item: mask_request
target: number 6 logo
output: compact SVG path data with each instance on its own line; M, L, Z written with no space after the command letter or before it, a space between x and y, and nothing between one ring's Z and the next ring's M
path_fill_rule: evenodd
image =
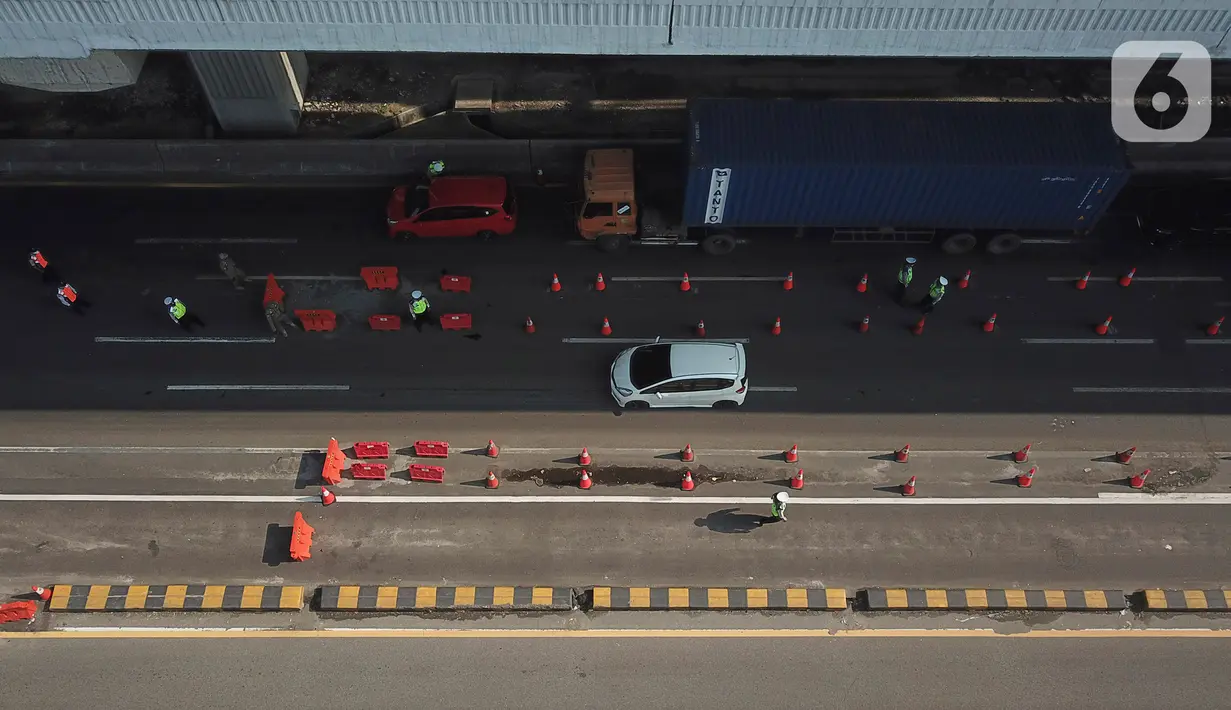
M1113 55L1111 65L1111 115L1113 131L1124 141L1140 143L1173 143L1198 141L1210 130L1212 118L1212 76L1210 55L1203 45L1188 41L1131 41L1119 45Z

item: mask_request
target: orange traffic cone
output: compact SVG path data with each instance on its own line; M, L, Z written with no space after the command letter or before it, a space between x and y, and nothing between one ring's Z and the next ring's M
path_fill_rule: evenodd
M1147 469L1142 472L1133 476L1129 480L1129 484L1132 489L1142 489L1151 470Z
M592 481L590 476L587 471L583 469L581 472L581 476L579 482L579 488L583 490L589 490L592 486Z
M783 289L787 291L793 290L794 284L793 276L793 272L789 272L788 275L783 283Z
M802 489L804 485L803 470L799 469L796 475L791 478L789 484L791 489Z
M608 318L604 317L602 325L600 331L603 336L608 336L612 335L612 329L610 324Z
M773 326L771 330L772 335L776 336L781 334L782 330L781 318L777 317Z
M1101 335L1107 335L1110 329L1112 321L1112 316L1109 315L1105 320L1105 321L1095 327L1096 334Z
M557 274L553 273L553 276L551 284L551 292L559 292L561 289L561 285L558 278Z
M487 489L497 489L500 483L498 479L492 471L489 471L486 480L485 484Z
M900 463L904 463L908 462L910 446L908 443L901 449L894 452L895 460Z
M784 461L788 463L798 463L798 448L796 443L788 450L784 452Z
M695 459L695 455L692 449L690 444L686 444L685 448L681 452L681 461L686 462L693 462Z
M31 588L41 601L46 601L50 600L52 596L52 592L49 590L40 586L32 586Z
M336 495L323 486L320 489L320 495L321 501L324 506L332 505L336 500Z
M527 316L524 328L526 333L531 334L535 333L535 325L531 318Z
M1219 334L1219 330L1225 319L1225 317L1220 317L1217 321L1213 323L1206 328L1206 334L1210 336L1215 336Z
M959 289L964 289L968 288L970 280L971 274L971 270L967 270L964 275L959 281L957 285Z
M862 293L866 292L868 287L868 276L866 272L862 277L860 281L857 286L857 292Z
M696 328L696 336L700 338L704 338L706 336L706 332L704 320L703 319L698 321Z
M685 292L690 291L691 287L690 280L686 271L683 276L683 279L680 284L679 289L681 292Z
M870 316L865 316L859 326L858 329L860 333L865 333L869 331L870 325Z
M695 483L690 470L685 472L684 476L681 482L681 490L686 491L692 491L695 487Z
M996 320L997 314L993 313L989 319L984 323L982 327L984 332L994 332L996 327Z
M909 480L904 485L903 483L901 494L904 496L914 496L916 493L916 476L911 476Z
M1129 270L1130 271L1119 279L1119 285L1122 287L1128 287L1131 283L1135 275L1136 270L1135 266Z
M606 290L606 285L603 276L601 272L599 272L596 279L595 286L595 290L600 292Z
M1016 483L1019 488L1027 488L1031 487L1034 475L1037 471L1037 467L1032 467L1029 471L1023 474L1019 474L1016 478Z
M926 316L920 318L918 322L913 326L911 330L914 335L921 335L924 330L926 320Z
M486 455L491 458L497 458L499 454L499 448L495 445L493 440L489 439L486 451Z
M579 455L578 460L579 465L586 466L590 465L592 463L592 459L586 447L583 447Z
M1028 461L1029 453L1031 448L1031 444L1028 444L1021 449L1014 452L1013 456L1013 460L1018 463L1023 463Z
M1091 274L1088 270L1084 276L1077 280L1076 285L1076 290L1084 290L1087 288Z
M1123 451L1115 453L1116 459L1118 463L1124 464L1128 464L1131 460L1136 451L1135 447L1131 447Z

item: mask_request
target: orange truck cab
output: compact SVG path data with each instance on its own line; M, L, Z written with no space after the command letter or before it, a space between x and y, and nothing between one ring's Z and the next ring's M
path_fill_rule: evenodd
M578 214L578 233L585 239L598 241L601 248L607 251L616 249L636 236L638 231L638 212L636 198L633 150L628 149L602 149L587 151L583 180L584 200Z

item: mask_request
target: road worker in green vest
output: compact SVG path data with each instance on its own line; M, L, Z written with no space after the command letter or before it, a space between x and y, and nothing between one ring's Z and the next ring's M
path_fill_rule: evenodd
M410 313L417 331L421 332L425 322L430 322L431 314L431 307L429 302L420 290L416 290L411 293Z
M899 305L904 305L908 288L913 278L913 269L917 259L908 256L900 269L897 277L898 285L896 291L896 299Z
M433 179L439 177L443 174L445 167L444 161L438 160L434 160L429 163L428 168L428 176Z
M922 303L922 312L925 314L931 313L937 303L944 297L948 281L946 277L941 276L937 279L929 286L929 290Z

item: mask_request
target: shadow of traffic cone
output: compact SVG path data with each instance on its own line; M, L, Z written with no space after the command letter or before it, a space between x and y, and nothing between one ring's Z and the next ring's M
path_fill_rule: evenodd
M683 273L683 278L679 286L679 290L682 292L687 292L691 290L691 286L689 277L687 272Z
M916 476L911 476L907 482L901 486L901 495L906 496L914 496L916 493Z
M690 444L686 444L685 448L681 452L680 456L681 458L680 460L684 462L693 462L695 459L695 455L692 449Z
M1136 269L1137 268L1133 267L1126 274L1119 279L1119 285L1122 287L1128 287L1131 283L1135 275Z
M771 330L772 335L776 336L781 334L782 330L781 318L777 317Z
M589 490L592 486L592 481L588 471L583 469L581 472L581 476L579 482L579 488L583 490Z
M911 330L914 335L921 335L924 330L926 320L926 316L920 318L918 322L913 326Z
M1098 335L1107 335L1110 330L1113 317L1109 315L1103 322L1095 327L1095 333Z
M910 445L908 444L901 449L894 452L895 461L901 463L907 463L909 457Z
M600 292L605 291L606 287L603 275L599 272L596 279L595 286L595 290Z
M1031 487L1034 475L1037 471L1037 467L1032 467L1029 471L1023 474L1019 474L1016 478L1016 483L1019 488L1027 488Z
M804 488L804 473L802 469L799 469L796 475L791 478L789 484L791 489L798 490Z
M495 489L499 487L500 483L498 479L492 471L489 471L485 483L485 487L488 489Z
M959 280L957 285L959 289L964 289L968 288L970 280L971 274L971 270L967 270L964 276Z
M696 337L701 338L706 337L706 331L705 324L703 319L698 321L696 328Z
M784 452L784 461L787 463L798 463L798 448L796 444Z
M1085 275L1078 279L1075 285L1077 290L1086 290L1091 274L1089 270Z
M1118 463L1123 464L1129 464L1136 451L1136 447L1131 447L1123 451L1117 452L1115 456Z
M586 466L590 465L592 463L592 459L586 447L583 447L578 457L578 461L579 465Z
M1027 444L1026 446L1018 450L1013 453L1013 460L1017 463L1023 463L1028 461L1029 453L1031 448L1031 444Z
M860 333L865 333L869 331L870 325L870 316L865 316L857 328Z
M320 495L321 501L324 506L331 506L336 500L336 495L325 487L320 487Z
M531 334L535 333L535 325L531 318L527 317L525 321L524 329L527 334Z
M857 292L862 293L866 292L868 288L868 275L866 272L862 277L857 286Z
M993 313L983 325L982 328L984 332L990 333L995 331L996 327L996 322L997 314Z
M794 285L793 272L789 272L786 278L783 283L783 289L787 291L793 290Z
M31 588L33 593L37 595L40 600L45 601L51 600L52 592L48 589L38 586L32 586Z
M499 454L499 448L495 445L493 440L489 439L486 451L486 455L491 458L497 458Z
M558 278L557 274L553 273L551 284L551 292L557 292L561 291L561 285Z
M1208 336L1215 336L1219 334L1219 330L1225 319L1225 317L1220 317L1217 321L1208 326L1205 331Z
M695 487L695 483L691 473L691 471L685 471L681 484L681 491L692 491Z
M600 332L604 336L608 336L612 335L612 330L611 326L607 317L604 317Z
M1129 484L1131 488L1139 490L1143 488L1151 470L1147 469L1142 472L1129 478Z

